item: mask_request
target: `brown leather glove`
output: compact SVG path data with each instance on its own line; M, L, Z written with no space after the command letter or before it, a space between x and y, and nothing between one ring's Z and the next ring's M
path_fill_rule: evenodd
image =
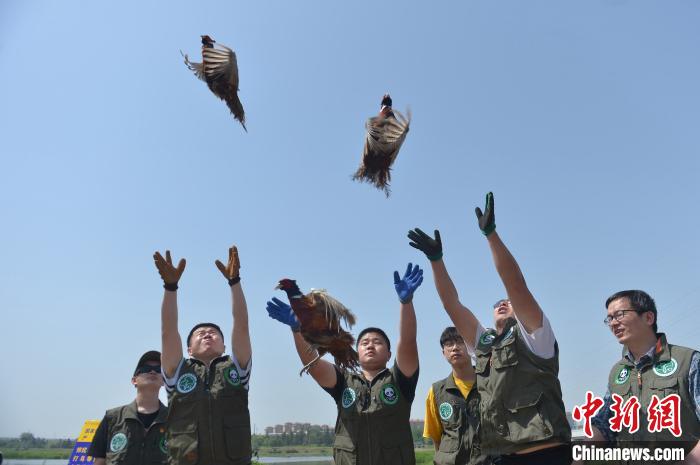
M240 280L240 262L237 248L234 244L229 250L229 256L227 265L224 265L220 260L216 260L215 263L217 267L228 281L231 286L239 282Z
M157 250L153 255L154 261L160 275L163 280L165 289L173 291L178 288L178 282L186 266L186 261L184 258L179 261L177 267L174 267L169 250L166 250L166 255L165 259Z

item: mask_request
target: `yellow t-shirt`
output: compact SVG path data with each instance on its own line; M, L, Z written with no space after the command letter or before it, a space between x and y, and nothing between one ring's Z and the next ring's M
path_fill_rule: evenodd
M433 389L431 384L426 401L426 408L423 437L432 439L435 444L438 444L441 440L443 430L435 402ZM474 383L457 378L452 375L456 385L465 400Z

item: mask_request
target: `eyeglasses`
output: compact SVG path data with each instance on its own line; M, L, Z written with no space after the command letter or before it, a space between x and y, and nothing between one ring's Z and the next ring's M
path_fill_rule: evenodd
M159 365L142 365L136 369L136 375L142 374L146 374L152 372L154 372L158 374L161 372L161 366Z
M603 322L606 326L610 326L611 325L613 320L620 322L628 312L636 312L636 310L632 309L624 309L622 310L618 310L611 315L607 316L603 321Z
M460 340L450 340L443 343L443 348L450 349L454 347L458 347L465 343L464 342L461 338Z
M496 302L493 306L493 309L497 309L499 307L503 304L508 304L510 303L510 299L500 299L500 300Z

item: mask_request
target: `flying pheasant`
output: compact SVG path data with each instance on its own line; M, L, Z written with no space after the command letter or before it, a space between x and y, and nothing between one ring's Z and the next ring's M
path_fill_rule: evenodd
M367 119L366 126L367 131L361 165L353 176L353 180L369 182L379 189L384 191L387 197L390 195L389 183L391 179L391 168L408 133L411 115L409 110L407 119L398 111L392 109L392 100L389 94L384 94L378 116Z
M206 82L209 88L214 94L225 102L236 120L240 122L246 132L244 109L238 97L239 78L236 55L233 50L221 44L217 44L209 35L202 35L202 63L195 63L190 61L187 54L184 54L185 64L200 79Z

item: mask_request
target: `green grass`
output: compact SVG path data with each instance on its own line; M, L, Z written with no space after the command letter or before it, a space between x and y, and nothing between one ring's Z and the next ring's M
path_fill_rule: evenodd
M60 448L47 448L23 449L3 448L3 456L7 459L68 459L72 451L72 448L68 449Z
M421 449L415 449L416 461L416 465L429 465L433 463L434 449L430 448L430 449L425 448Z
M268 446L260 447L258 451L260 457L299 456L332 456L332 446L286 446L272 447Z

